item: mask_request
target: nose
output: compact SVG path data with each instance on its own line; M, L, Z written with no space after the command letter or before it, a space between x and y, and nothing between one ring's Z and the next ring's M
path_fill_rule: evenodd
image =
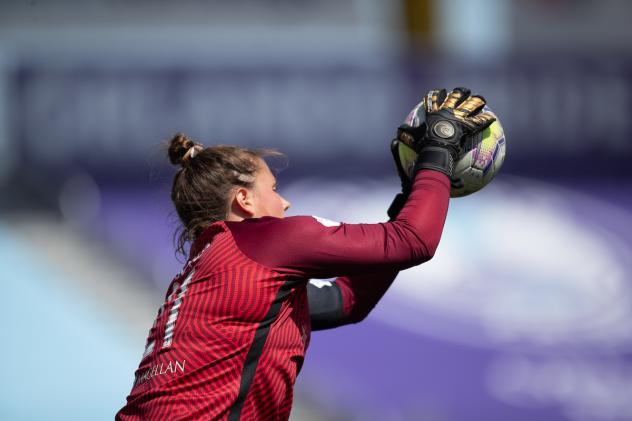
M285 212L286 211L290 208L291 204L291 203L284 198L282 197L283 208Z

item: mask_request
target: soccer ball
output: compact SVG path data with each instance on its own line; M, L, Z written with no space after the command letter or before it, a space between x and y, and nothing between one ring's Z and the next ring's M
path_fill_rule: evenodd
M464 153L460 156L455 164L451 181L451 197L462 197L478 191L490 183L504 162L506 147L505 137L503 128L496 115L489 107L485 106L484 111L494 114L497 118L489 127L473 136L466 138L464 146ZM399 153L400 161L404 169L412 169L418 154L410 147L403 142L399 142Z

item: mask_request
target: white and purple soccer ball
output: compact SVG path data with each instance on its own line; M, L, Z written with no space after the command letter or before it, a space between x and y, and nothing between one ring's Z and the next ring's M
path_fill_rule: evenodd
M465 140L464 151L455 164L453 171L451 193L451 197L463 197L480 190L491 182L501 167L505 159L506 145L504 130L495 113L489 107L485 106L484 111L494 114L497 118L488 128ZM399 146L400 161L405 169L412 169L418 154L411 148L400 141ZM413 125L420 124L412 121L416 114L414 109L404 122Z

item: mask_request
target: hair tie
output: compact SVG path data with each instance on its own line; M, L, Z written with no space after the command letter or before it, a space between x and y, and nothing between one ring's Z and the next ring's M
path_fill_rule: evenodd
M199 144L195 144L190 148L189 148L182 158L182 162L184 162L190 159L193 159L196 155L198 153L204 149L204 146Z

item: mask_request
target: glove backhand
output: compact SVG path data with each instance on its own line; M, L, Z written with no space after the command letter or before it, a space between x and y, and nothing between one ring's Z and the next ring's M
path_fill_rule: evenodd
M418 113L423 109L425 113L425 122L422 126L414 127L408 124L401 125L398 129L398 139L418 152L418 157L413 174L420 169L434 169L451 176L454 163L461 155L465 137L483 130L493 123L496 119L490 112L481 112L486 103L484 97L477 95L470 96L470 90L466 88L456 88L449 93L444 89L430 91L423 99L423 108L419 107L414 110Z

